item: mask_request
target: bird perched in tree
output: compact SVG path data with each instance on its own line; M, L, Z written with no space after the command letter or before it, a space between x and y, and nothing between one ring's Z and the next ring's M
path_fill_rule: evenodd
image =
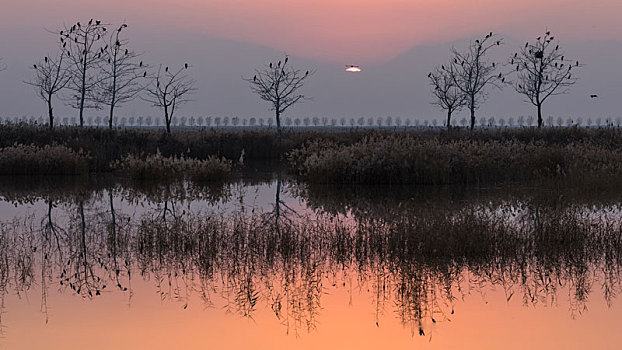
M184 67L186 68L184 69L188 69L189 66L188 63L185 63Z
M253 81L256 81L257 80L257 76L255 75L253 79Z
M169 66L165 67L165 72L168 72L168 67Z

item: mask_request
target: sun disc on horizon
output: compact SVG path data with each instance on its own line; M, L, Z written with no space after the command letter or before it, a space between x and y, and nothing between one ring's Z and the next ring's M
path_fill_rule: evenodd
M353 65L348 65L350 66L346 66L346 72L356 73L361 72L361 70L359 66Z

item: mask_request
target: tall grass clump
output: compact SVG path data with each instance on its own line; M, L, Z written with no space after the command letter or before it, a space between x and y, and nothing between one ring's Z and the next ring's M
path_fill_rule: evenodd
M89 161L90 157L81 150L77 152L65 146L59 145L46 145L41 147L33 145L28 145L18 144L16 145L7 147L0 149L0 175L70 175L83 174L89 172Z
M441 185L448 184L474 184L490 182L521 181L549 178L582 179L609 179L622 175L622 153L619 149L591 143L547 144L543 141L483 140L428 138L418 138L405 134L371 136L350 145L341 145L331 142L316 140L288 154L288 160L297 173L307 181L319 183L381 183Z
M157 152L156 154L147 156L142 158L136 155L128 155L120 161L114 162L112 167L134 180L162 180L166 181L181 180L190 180L198 182L217 181L222 181L226 180L231 172L232 165L230 160L220 159L214 156L209 156L206 160L201 160L175 156L171 157L166 157Z

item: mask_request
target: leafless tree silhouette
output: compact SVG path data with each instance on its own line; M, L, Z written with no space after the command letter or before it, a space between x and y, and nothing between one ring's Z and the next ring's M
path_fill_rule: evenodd
M475 125L475 112L479 107L487 98L487 88L491 86L501 88L501 81L504 80L502 74L498 75L495 74L497 63L486 61L486 54L493 48L502 44L503 40L491 32L482 39L471 41L468 49L464 52L460 52L452 48L453 59L449 67L442 66L441 69L449 71L453 79L455 84L462 93L466 95L467 105L470 111L471 119L471 130Z
M447 111L447 128L450 129L451 125L451 117L453 112L460 111L467 103L466 95L458 88L452 75L453 74L453 70L442 69L442 67L435 67L434 71L428 74L435 101L431 103Z
M36 90L40 97L46 104L48 108L49 126L51 130L54 126L54 122L53 105L52 101L54 96L69 84L71 77L64 63L63 62L66 56L65 51L61 49L55 56L47 56L32 67L35 71L33 80L26 82L29 85L33 86Z
M548 30L544 36L538 37L535 43L528 43L518 52L511 58L509 63L514 67L517 75L517 79L512 85L518 93L525 95L532 104L537 107L538 117L538 129L542 126L543 122L542 113L542 105L549 97L564 94L568 92L570 87L576 83L577 79L574 75L573 69L583 66L579 62L568 59L560 48L558 43Z
M298 92L303 86L306 79L314 73L308 70L304 72L289 65L289 57L285 56L284 60L275 63L271 62L262 69L256 69L254 77L248 79L242 78L249 83L252 91L258 95L261 99L271 104L271 110L274 110L277 124L277 131L280 136L281 132L281 120L280 116L291 106L299 102L308 98Z
M159 67L154 83L146 89L148 95L142 99L163 110L166 124L167 133L171 133L171 123L174 117L175 111L183 104L189 102L188 95L196 92L195 84L195 80L184 73L190 66L186 64L174 73L170 71L167 66L162 73L162 66Z
M116 108L127 102L134 100L149 84L149 77L147 71L149 67L139 60L141 55L126 48L129 41L120 37L121 33L128 25L122 24L118 29L110 34L108 43L102 51L104 59L100 63L102 78L100 87L100 91L97 95L101 103L109 107L109 128L113 127L114 112Z
M68 67L71 73L71 80L67 87L74 91L70 101L71 106L79 110L80 126L84 126L84 108L99 108L98 99L96 95L98 86L102 78L99 67L103 58L104 51L108 47L101 47L100 43L107 29L101 21L92 19L86 24L82 24L78 22L70 27L66 27L60 33L61 44L65 49L70 63Z

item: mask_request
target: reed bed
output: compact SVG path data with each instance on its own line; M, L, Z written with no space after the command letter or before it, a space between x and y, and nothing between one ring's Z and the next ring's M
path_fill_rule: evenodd
M307 181L316 183L413 184L435 185L456 184L478 184L494 182L525 181L552 178L569 178L573 179L592 178L611 180L622 175L622 149L592 142L572 142L565 144L548 144L543 141L522 142L516 139L500 140L464 139L420 138L405 134L393 134L367 137L351 145L341 145L328 141L316 140L288 154L288 160L297 173Z
M133 155L128 155L120 161L114 163L112 167L134 180L142 180L177 181L187 179L195 182L226 181L231 171L232 165L231 161L211 156L204 160L200 160L181 157L164 157L159 152L154 155L149 155L143 158Z
M0 149L0 175L38 175L42 174L53 175L75 175L88 173L90 156L81 150L77 152L65 146L59 145L49 145L41 146L19 144Z
M622 149L622 130L614 128L602 128L594 129L570 127L545 128L481 129L471 132L464 129L452 128L449 132L436 128L392 128L375 129L363 128L315 129L284 129L281 140L276 134L275 130L233 129L210 129L200 128L176 130L169 136L163 129L108 129L102 128L61 126L51 130L47 127L27 124L0 124L0 149L20 144L42 147L49 145L62 145L76 152L82 151L89 155L89 169L93 172L112 172L111 164L122 159L131 154L155 155L158 151L165 157L182 157L204 160L211 156L230 159L238 159L244 150L246 160L253 161L280 160L284 154L300 148L316 140L321 140L340 146L349 146L370 138L390 137L395 134L418 140L438 140L442 143L456 141L474 141L481 145L496 141L503 144L511 141L523 144L532 143L545 146L587 143L609 149Z

